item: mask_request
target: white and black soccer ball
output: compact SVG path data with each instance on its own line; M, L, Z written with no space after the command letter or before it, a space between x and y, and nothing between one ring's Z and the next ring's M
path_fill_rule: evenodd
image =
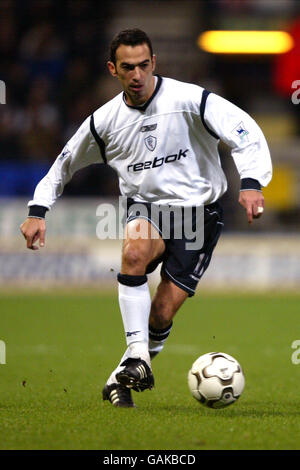
M223 408L233 403L239 398L243 391L245 384L244 374L240 365L236 359L226 353L218 352L212 352L200 356L193 364L188 374L188 386L193 396L201 403L206 406L213 408Z

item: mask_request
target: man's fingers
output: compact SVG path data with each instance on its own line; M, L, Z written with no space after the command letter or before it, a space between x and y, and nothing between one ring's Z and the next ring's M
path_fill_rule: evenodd
M26 237L25 235L25 237L27 241L27 248L30 249L36 249L33 246L33 238L32 236L28 236Z
M29 247L29 249L34 250L38 250L39 248L35 245L33 245Z
M43 231L37 231L33 236L29 236L25 234L23 234L25 238L27 241L27 248L34 250L38 250L39 249L38 246L34 245L35 242L39 239L40 239L39 244L40 247L43 247L45 244L45 232Z
M262 216L260 215L262 215L264 211L264 207L263 206L259 206L257 207L256 216L258 218Z
M36 233L33 238L32 241L32 245L34 245L34 243L38 240L39 236L39 235L40 234Z
M264 211L264 207L259 205L254 207L256 208L253 211L253 215L255 219L260 218Z
M249 224L251 224L253 220L253 210L252 205L248 205L246 209L248 221Z
M264 210L264 200L263 196L260 191L252 190L246 190L240 192L239 203L245 208L247 216L248 222L250 225L254 219L258 219L263 214Z
M247 210L247 216L249 224L251 224L253 220L253 219L257 219L260 218L264 211L264 207L260 205L254 204L249 204L251 205L247 205L246 212Z
M45 232L46 231L42 230L40 232L40 239L39 243L40 247L44 247L45 243Z

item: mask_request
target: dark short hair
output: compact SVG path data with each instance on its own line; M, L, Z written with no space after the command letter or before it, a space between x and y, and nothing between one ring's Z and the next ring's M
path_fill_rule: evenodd
M132 29L127 29L120 32L114 37L110 45L110 61L116 64L116 52L117 48L121 45L138 46L136 45L146 44L148 45L152 59L153 54L153 50L151 42L149 38L145 32L137 28Z

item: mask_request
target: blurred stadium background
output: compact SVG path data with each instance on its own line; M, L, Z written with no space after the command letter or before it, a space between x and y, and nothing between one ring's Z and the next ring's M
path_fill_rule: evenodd
M122 29L133 27L144 29L152 39L158 63L157 72L162 75L198 84L232 101L251 114L261 127L268 141L274 165L274 179L265 191L266 211L262 218L249 227L244 212L238 203L239 179L227 147L220 145L222 163L230 186L222 201L225 212L225 229L211 265L200 288L297 288L300 280L300 159L300 105L292 102L293 82L300 79L300 6L297 0L218 0L211 1L139 0L100 2L81 0L58 1L50 0L2 0L0 4L0 78L6 85L6 104L0 104L0 286L18 285L23 287L60 285L67 286L109 286L114 282L120 261L120 240L100 241L96 236L97 217L96 210L101 202L117 203L119 192L116 175L108 166L94 165L77 173L65 189L64 194L47 217L48 230L45 249L33 252L26 249L19 227L27 215L26 203L31 199L36 184L45 174L65 143L89 114L120 91L117 81L113 80L106 69L108 47L112 36ZM295 43L291 51L281 54L215 54L206 52L197 46L198 35L208 30L278 30L290 32Z

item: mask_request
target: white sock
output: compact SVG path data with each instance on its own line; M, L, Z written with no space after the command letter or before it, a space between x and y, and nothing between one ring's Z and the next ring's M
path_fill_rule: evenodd
M148 284L147 282L139 286L128 286L119 283L118 289L119 297L119 304L126 336L126 341L128 346L138 342L148 346L148 326L151 304L151 299Z
M109 384L116 382L115 375L124 367L119 365L127 358L142 358L151 368L151 363L148 348L149 333L148 328L151 305L151 299L148 284L147 282L139 286L129 286L119 283L119 304L125 332L127 345L128 347L117 368L111 374L107 382Z

